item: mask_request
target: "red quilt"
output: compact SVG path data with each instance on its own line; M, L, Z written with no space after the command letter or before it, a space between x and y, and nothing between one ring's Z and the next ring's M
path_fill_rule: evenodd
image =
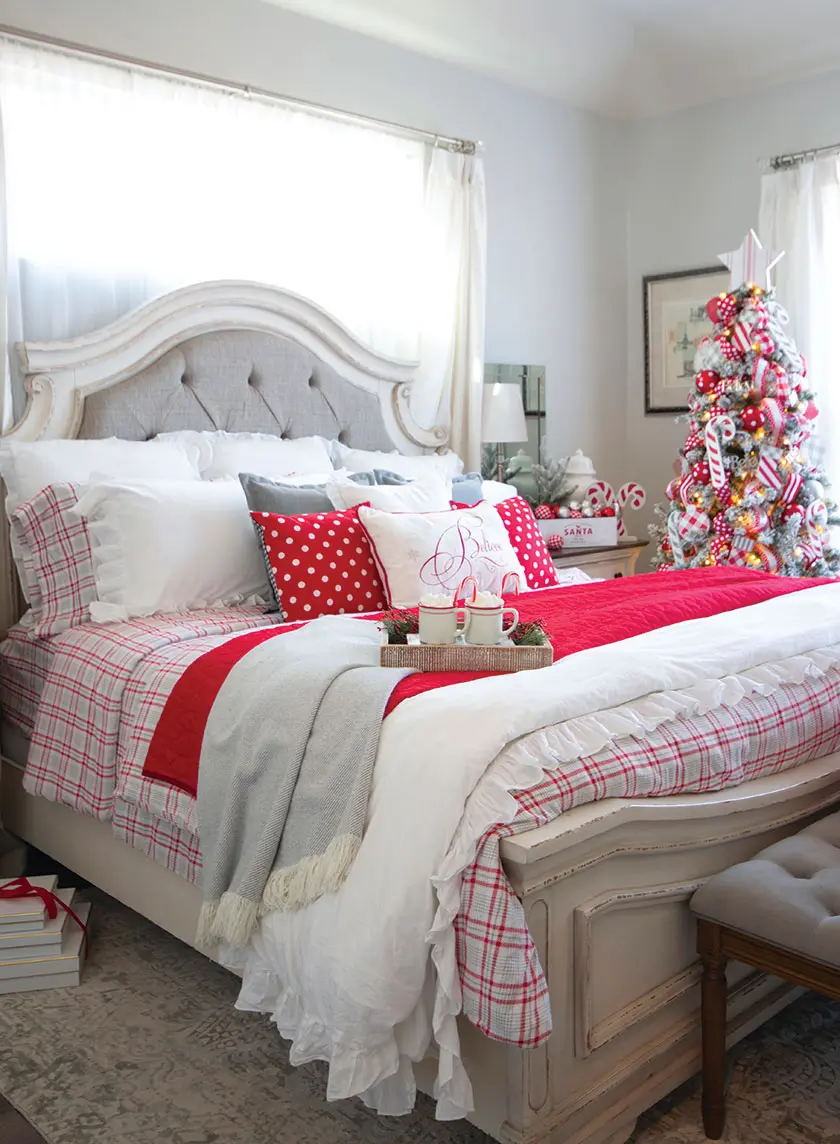
M523 594L506 602L518 608L521 620L542 620L553 644L555 660L580 651L618 641L684 621L713 616L830 581L783 578L756 571L731 568L687 569L665 575L653 574L570 587L551 588ZM196 795L198 768L205 725L219 689L234 665L254 647L303 625L291 624L245 633L208 652L191 664L174 686L162 712L149 747L143 773L147 777L169 783ZM386 709L386 716L404 700L428 690L473 680L488 674L476 672L416 673L402 680L393 691Z

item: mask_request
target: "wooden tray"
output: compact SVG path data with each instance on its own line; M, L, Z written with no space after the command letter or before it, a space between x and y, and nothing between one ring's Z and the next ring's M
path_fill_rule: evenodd
M462 641L441 645L421 644L417 635L409 636L408 644L389 644L387 632L383 630L380 652L380 664L384 667L412 667L422 671L469 671L510 672L539 669L550 665L553 661L553 648L550 643L539 646L517 646L506 640L498 645L470 645Z

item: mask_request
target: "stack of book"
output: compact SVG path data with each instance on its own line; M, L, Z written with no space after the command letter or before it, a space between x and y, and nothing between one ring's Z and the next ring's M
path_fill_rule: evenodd
M56 918L49 918L44 904L38 896L12 899L0 899L0 994L73 986L79 984L84 957L84 940L82 930L66 911L59 907ZM74 889L57 889L57 876L49 875L30 878L31 884L51 892L74 911L86 925L91 905L76 902Z

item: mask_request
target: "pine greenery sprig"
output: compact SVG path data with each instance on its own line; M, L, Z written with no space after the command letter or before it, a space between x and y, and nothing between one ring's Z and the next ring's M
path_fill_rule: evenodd
M558 460L547 459L545 464L534 464L532 470L537 492L537 504L558 504L568 495L571 486L567 479L568 458L562 458Z
M419 630L419 618L407 610L396 610L385 614L382 620L382 626L388 634L388 644L407 644L409 634L416 634Z
M544 620L539 619L534 621L520 622L510 635L512 643L518 646L542 646L550 642L544 626Z

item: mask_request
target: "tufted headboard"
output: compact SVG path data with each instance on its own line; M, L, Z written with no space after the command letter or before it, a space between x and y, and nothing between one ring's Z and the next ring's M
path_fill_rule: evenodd
M310 301L274 287L246 282L222 281L189 286L159 298L102 329L67 341L18 344L27 390L27 404L22 418L4 439L24 440L111 436L141 441L162 432L183 429L269 432L288 438L319 434L356 447L418 453L445 447L446 430L418 426L411 415L410 394L418 364L380 356L353 337L342 325ZM0 552L0 619L4 628L19 615L17 584L5 527Z

